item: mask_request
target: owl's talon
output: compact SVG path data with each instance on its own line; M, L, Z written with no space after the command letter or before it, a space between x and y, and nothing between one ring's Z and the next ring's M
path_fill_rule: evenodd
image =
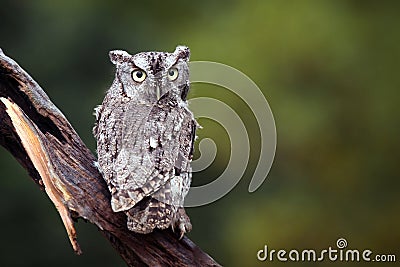
M176 227L179 228L180 235L179 240L181 240L185 234L186 233L190 231L191 231L192 227L190 220L185 211L182 207L178 209L179 218L177 222Z
M179 239L180 241L183 237L185 233L185 231L181 231L181 234Z
M179 240L181 240L187 231L188 230L185 223L189 223L187 222L182 222L179 224L180 236ZM190 221L189 224L191 227Z

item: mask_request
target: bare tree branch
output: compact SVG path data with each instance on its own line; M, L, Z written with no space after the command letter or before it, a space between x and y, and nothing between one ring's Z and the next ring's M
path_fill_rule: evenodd
M77 242L73 221L82 218L96 225L129 266L220 266L214 260L186 237L181 240L170 230L158 231L144 235L133 233L126 228L126 216L122 213L114 213L110 206L110 196L105 183L94 164L96 158L85 145L62 113L58 110L38 84L13 60L5 55L0 48L0 145L4 146L19 162L28 172L31 177L47 194L56 207L62 219L75 253L81 254L81 250Z

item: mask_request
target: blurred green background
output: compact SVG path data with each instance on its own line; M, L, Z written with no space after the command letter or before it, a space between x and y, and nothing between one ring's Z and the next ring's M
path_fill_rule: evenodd
M347 238L349 248L370 249L375 253L395 254L400 261L400 211L399 179L400 121L399 117L400 7L395 1L208 1L99 1L89 0L51 1L47 0L27 1L0 0L0 47L34 77L71 122L86 144L94 151L95 141L91 133L94 121L93 108L101 102L105 92L112 82L114 69L108 58L108 51L117 48L125 49L132 53L151 50L172 51L178 43L191 47L191 60L208 60L228 64L244 72L256 82L268 100L275 117L278 141L275 161L266 181L255 193L249 194L247 190L258 156L259 139L255 119L250 110L241 100L222 88L197 84L192 87L191 97L205 96L218 98L236 109L250 131L251 151L250 163L242 180L227 196L207 206L187 209L194 227L189 237L224 266L260 266L271 265L294 266L330 266L328 261L316 263L298 263L258 262L255 253L265 245L272 249L323 249L335 245L338 238ZM80 221L77 225L79 241L84 252L82 256L74 256L58 213L48 198L30 179L8 152L0 148L0 195L1 227L0 266L124 266L123 262L93 225ZM212 137L218 145L218 155L210 169L194 174L194 184L203 184L216 178L225 168L230 150L228 135L220 125L212 121L200 120L204 128L198 132L199 137Z

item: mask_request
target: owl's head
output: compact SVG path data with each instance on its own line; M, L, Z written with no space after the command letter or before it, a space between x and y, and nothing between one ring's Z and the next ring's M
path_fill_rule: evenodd
M115 81L118 85L114 94L118 93L147 103L155 103L163 97L168 96L176 99L180 103L185 102L189 87L189 73L188 62L190 54L189 48L184 46L178 46L173 53L161 52L144 52L132 55L125 51L119 50L114 50L109 53L112 63L116 65L116 76Z

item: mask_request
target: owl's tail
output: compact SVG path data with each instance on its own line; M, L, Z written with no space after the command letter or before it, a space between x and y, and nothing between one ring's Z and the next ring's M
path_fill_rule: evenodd
M156 228L161 229L165 229L170 226L174 216L176 208L170 205L151 197L146 197L142 200L130 210L126 211L127 219L128 217L127 225L128 229L135 232L144 234L152 232Z
M170 205L151 197L146 197L133 208L127 211L126 210L127 220L127 226L129 230L139 233L146 234L151 232L155 229L165 229L172 225L172 230L176 229L181 239L185 233L191 231L192 227L190 220L183 207L177 207Z

